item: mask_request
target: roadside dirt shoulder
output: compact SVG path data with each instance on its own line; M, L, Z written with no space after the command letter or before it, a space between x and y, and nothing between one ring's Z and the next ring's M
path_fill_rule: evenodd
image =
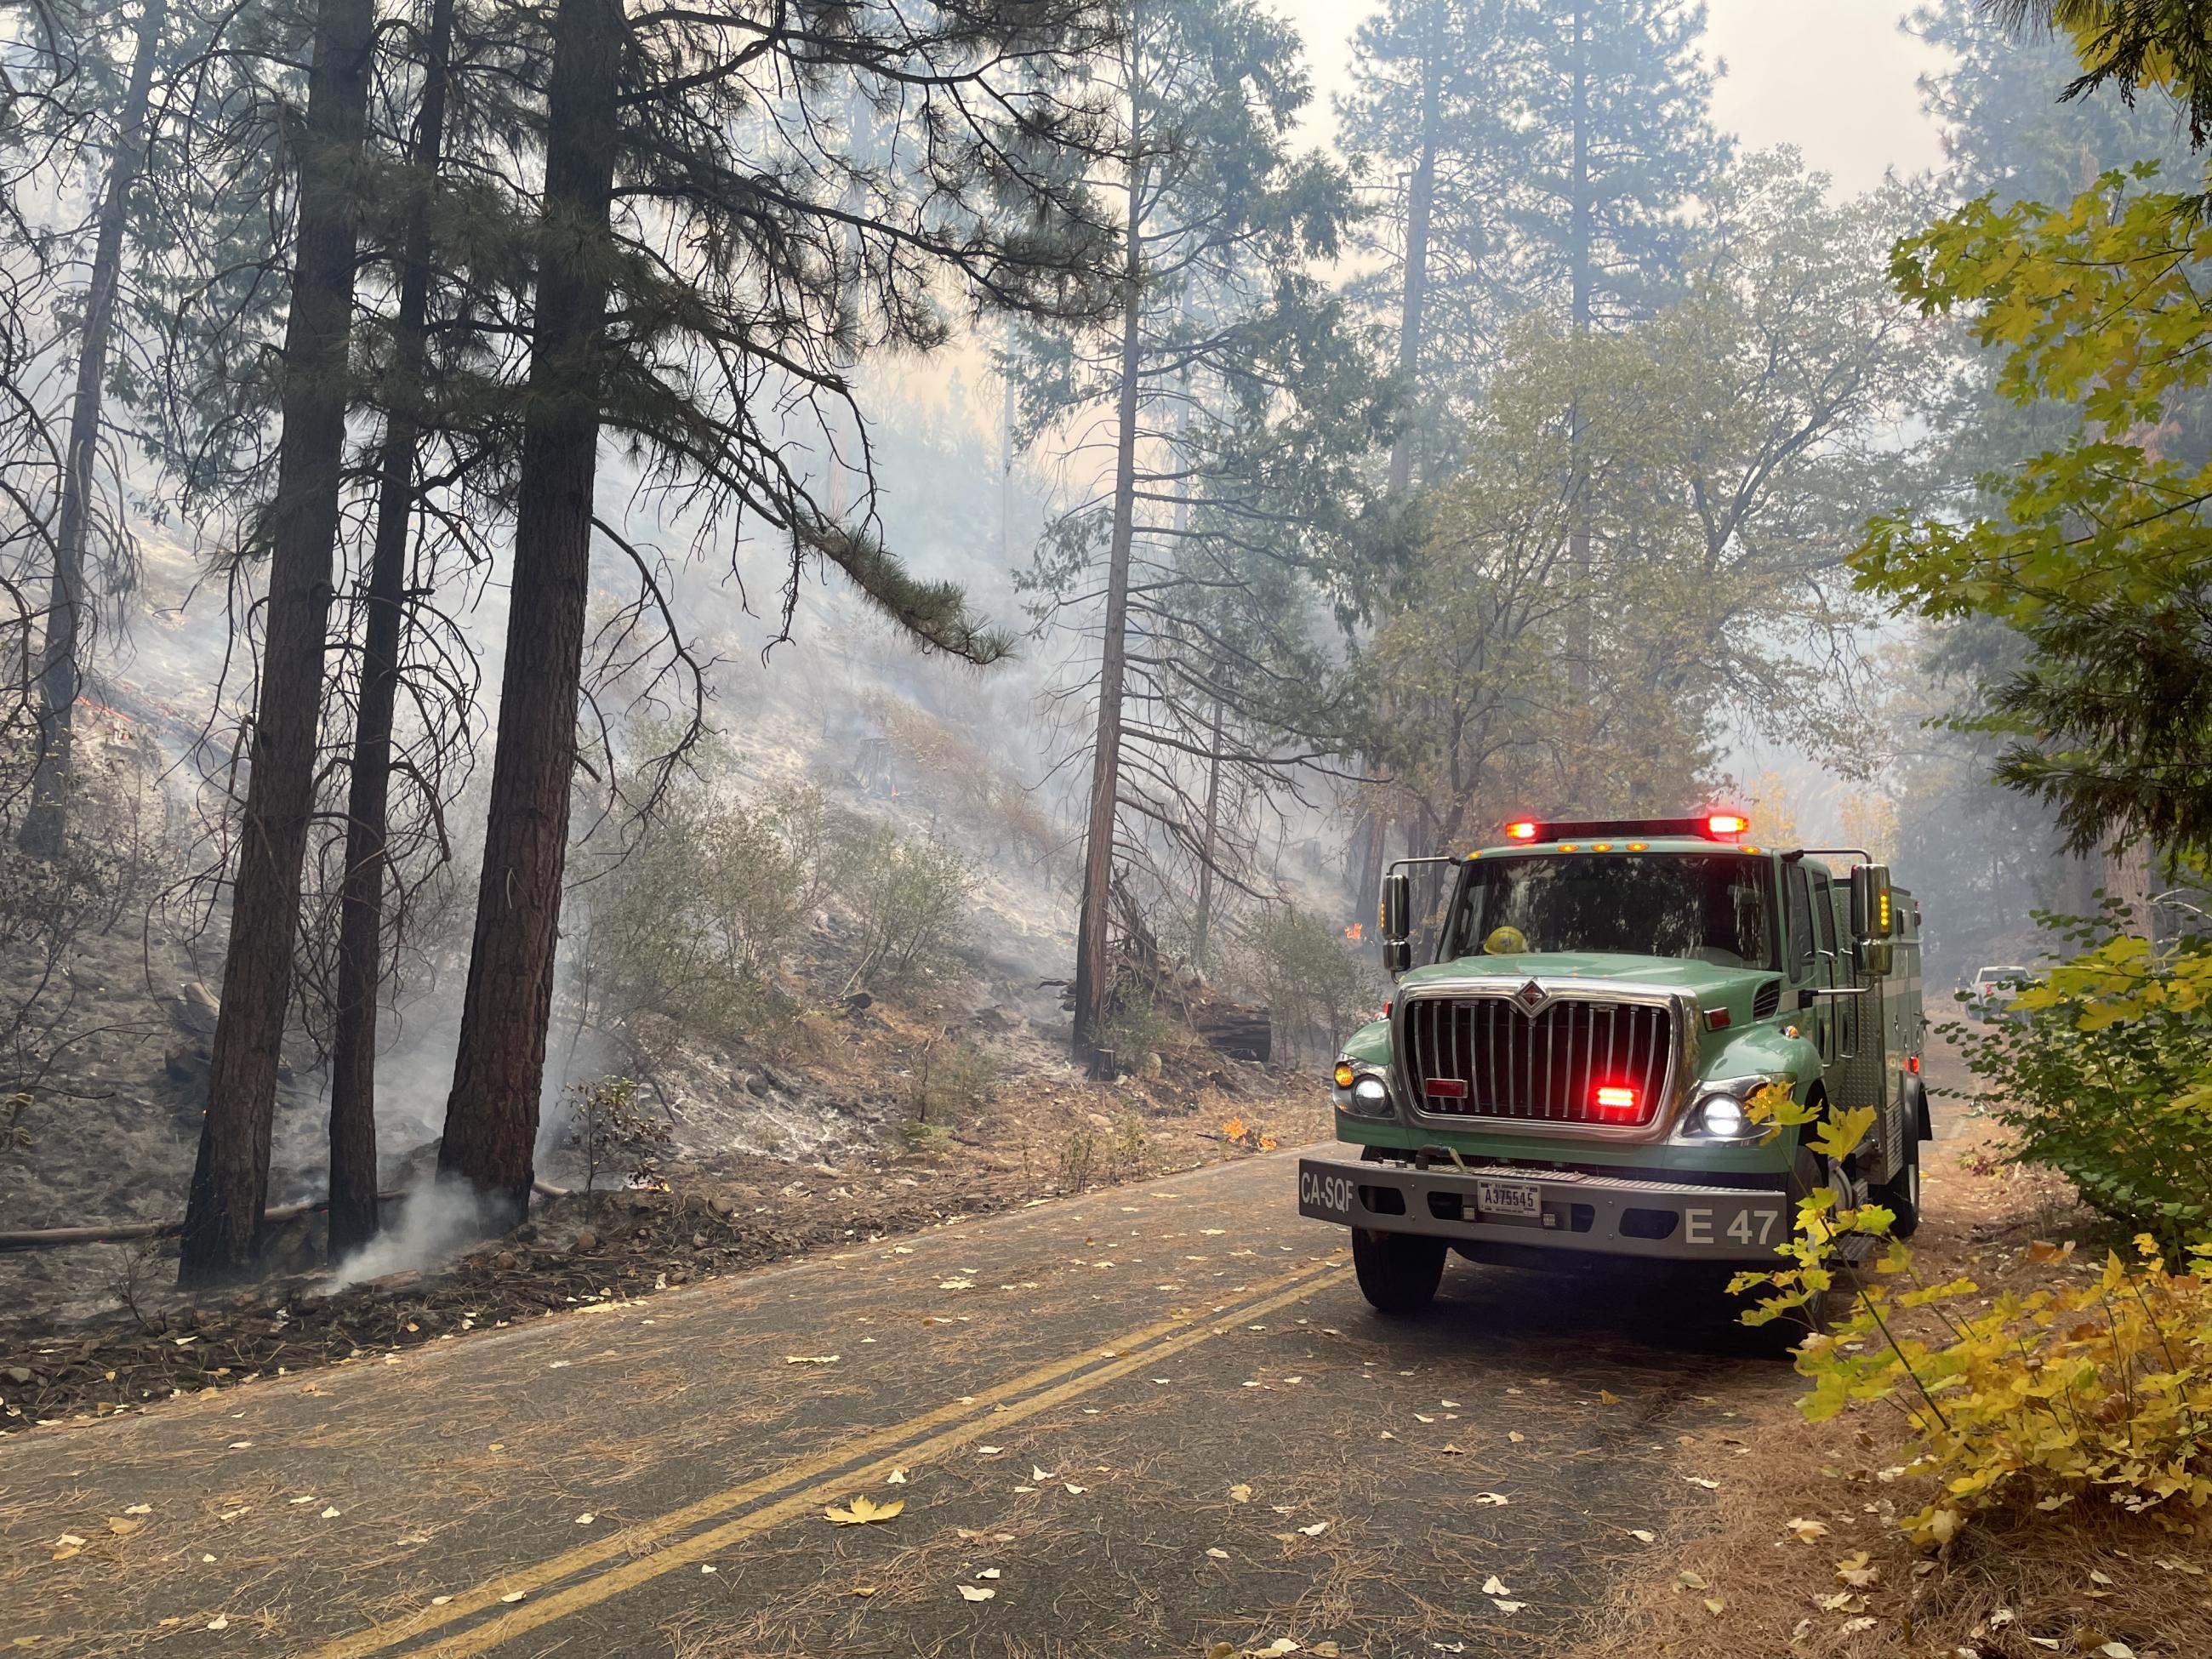
M343 1288L325 1272L280 1275L228 1297L184 1299L173 1291L173 1249L103 1247L114 1311L76 1322L27 1316L0 1322L0 1432L146 1407L260 1377L352 1362L798 1258L917 1233L1074 1193L1242 1157L1321 1133L1325 1097L1307 1071L1224 1064L1215 1074L1108 1086L1060 1080L1004 1093L988 1119L967 1125L960 1139L838 1164L731 1157L674 1171L676 1189L572 1194L542 1204L522 1228L427 1271L400 1270ZM404 1205L392 1218L396 1231L407 1227Z

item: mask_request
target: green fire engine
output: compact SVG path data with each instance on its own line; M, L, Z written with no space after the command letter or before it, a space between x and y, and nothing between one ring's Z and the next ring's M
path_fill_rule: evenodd
M1388 1314L1418 1312L1433 1298L1449 1250L1478 1261L1532 1266L1565 1253L1719 1264L1771 1263L1804 1193L1828 1186L1845 1206L1871 1199L1896 1212L1895 1234L1909 1237L1920 1215L1920 1144L1929 1138L1917 904L1862 850L1762 848L1741 813L1711 812L1686 818L1510 823L1504 843L1459 858L1398 860L1385 875L1381 912L1386 964L1397 982L1383 1017L1351 1036L1332 1071L1335 1133L1357 1155L1300 1159L1300 1213L1350 1227L1357 1277L1370 1303ZM1831 1112L1875 1106L1877 1122L1847 1159L1830 1160L1808 1144L1813 1131L1753 1122L1749 1097L1778 1081L1799 1102ZM1412 965L1413 867L1443 868L1433 963Z

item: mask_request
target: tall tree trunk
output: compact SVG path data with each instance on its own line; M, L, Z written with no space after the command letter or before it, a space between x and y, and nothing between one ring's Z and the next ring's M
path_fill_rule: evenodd
M1006 333L1006 349L1009 359L1001 389L1001 476L1000 493L1000 538L1002 568L1012 570L1012 530L1014 459L1013 445L1017 409L1016 382L1011 359L1018 342L1013 324L1009 322Z
M1589 94L1584 7L1577 3L1571 13L1571 150L1570 186L1571 328L1577 342L1587 338L1592 321L1591 212L1588 139ZM1577 407L1569 410L1571 506L1574 516L1570 538L1571 579L1575 584L1569 607L1567 653L1570 690L1577 704L1586 700L1590 688L1594 596L1591 522L1583 455L1583 429ZM1577 776L1577 793L1587 790L1587 781ZM1588 810L1596 803L1581 799L1577 804Z
M1431 27L1424 52L1419 148L1408 188L1405 260L1396 364L1398 375L1409 397L1417 395L1425 316L1440 119L1441 42ZM1352 839L1358 853L1353 902L1363 907L1379 893L1388 842L1389 817L1380 802L1364 813ZM1402 501L1412 486L1415 434L1411 425L1401 427L1393 441L1388 467L1388 492L1393 501ZM1383 714L1389 718L1389 693L1385 690Z
M359 709L349 776L345 884L342 900L330 1108L329 1251L333 1259L370 1241L380 1226L374 1073L382 964L384 880L388 829L388 794L415 471L421 434L418 407L425 365L430 270L428 210L439 169L449 77L453 0L431 0L422 91L412 155L415 197L409 209L394 336L389 416L380 459L380 495L367 597Z
M1405 261L1396 365L1399 380L1411 397L1417 386L1421 356L1437 149L1441 68L1437 56L1441 48L1432 36L1424 58L1419 149L1408 188ZM1415 434L1410 425L1402 426L1394 440L1389 459L1388 488L1392 499L1401 499L1411 487Z
M622 0L560 0L553 27L541 254L519 489L510 611L485 849L456 1065L440 1158L441 1170L468 1179L510 1222L525 1213L529 1198L556 959L573 776L602 386L612 179L617 146L617 96L624 38Z
M323 0L318 11L303 139L295 267L285 343L276 496L268 513L269 581L258 705L249 748L250 775L234 872L231 930L210 1073L209 1101L183 1228L179 1285L210 1284L251 1271L265 1196L276 1073L291 982L304 852L311 817L348 401L348 344L357 244L352 193L362 141L374 29L373 0Z
M1212 712L1207 783L1206 792L1195 924L1194 928L1193 963L1201 973L1205 970L1210 945L1221 773L1221 753L1224 710L1218 696Z
M38 748L29 807L19 836L23 849L36 858L58 857L64 843L73 750L73 715L82 677L79 653L88 530L109 350L118 296L125 235L131 195L147 160L151 80L167 13L167 0L144 0L137 30L132 65L99 216L66 446L38 690Z
M1100 1037L1109 988L1108 931L1117 815L1118 780L1126 671L1126 632L1136 489L1135 471L1144 295L1141 243L1144 165L1141 157L1139 39L1132 16L1128 64L1131 118L1115 476L1092 781L1079 923L1073 1041L1076 1058L1087 1060Z

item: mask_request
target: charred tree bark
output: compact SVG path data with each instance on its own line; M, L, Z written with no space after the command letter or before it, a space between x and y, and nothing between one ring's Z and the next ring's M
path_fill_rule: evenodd
M1085 1060L1099 1039L1109 991L1108 934L1115 838L1126 660L1128 591L1135 504L1135 453L1139 410L1144 289L1141 240L1144 173L1139 127L1138 46L1133 18L1129 49L1131 112L1121 372L1117 414L1116 466L1092 781L1078 933L1073 1042L1076 1058Z
M449 75L454 0L432 0L425 53L425 75L412 157L416 195L408 211L394 336L390 412L379 460L380 492L367 599L358 712L349 785L346 876L341 906L330 1112L329 1254L333 1260L373 1239L380 1226L374 1068L382 975L384 875L387 855L388 801L408 547L414 502L430 276L428 207L439 170Z
M440 1159L441 1170L465 1178L515 1220L527 1209L553 983L574 766L600 410L601 356L606 319L608 252L623 28L621 0L560 0L554 22L540 262L520 480L510 613L483 863L456 1066Z
M48 860L62 852L73 755L73 717L82 678L80 641L90 502L102 415L104 384L119 292L123 248L131 195L147 162L150 89L167 0L145 0L139 19L116 148L112 157L99 216L66 446L38 690L38 747L29 805L19 839L25 852Z
M233 877L233 911L222 1003L211 1052L209 1100L185 1216L179 1283L190 1288L250 1272L265 1202L275 1086L292 975L304 851L310 823L348 401L347 351L358 240L351 195L362 142L374 27L373 0L323 0L318 12L301 151L296 252L285 343L276 494L267 515L269 587L258 703L249 747L249 780Z

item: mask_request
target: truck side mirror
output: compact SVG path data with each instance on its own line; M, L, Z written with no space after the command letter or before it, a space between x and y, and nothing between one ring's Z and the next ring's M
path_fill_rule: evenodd
M1851 906L1853 929L1863 964L1869 974L1878 975L1888 974L1893 967L1896 926L1894 899L1887 866L1868 864L1855 866L1851 873Z
M1411 901L1410 878L1404 871L1394 871L1385 876L1382 890L1381 923L1383 938L1383 963L1386 971L1395 976L1404 973L1411 967L1412 953L1409 939Z

